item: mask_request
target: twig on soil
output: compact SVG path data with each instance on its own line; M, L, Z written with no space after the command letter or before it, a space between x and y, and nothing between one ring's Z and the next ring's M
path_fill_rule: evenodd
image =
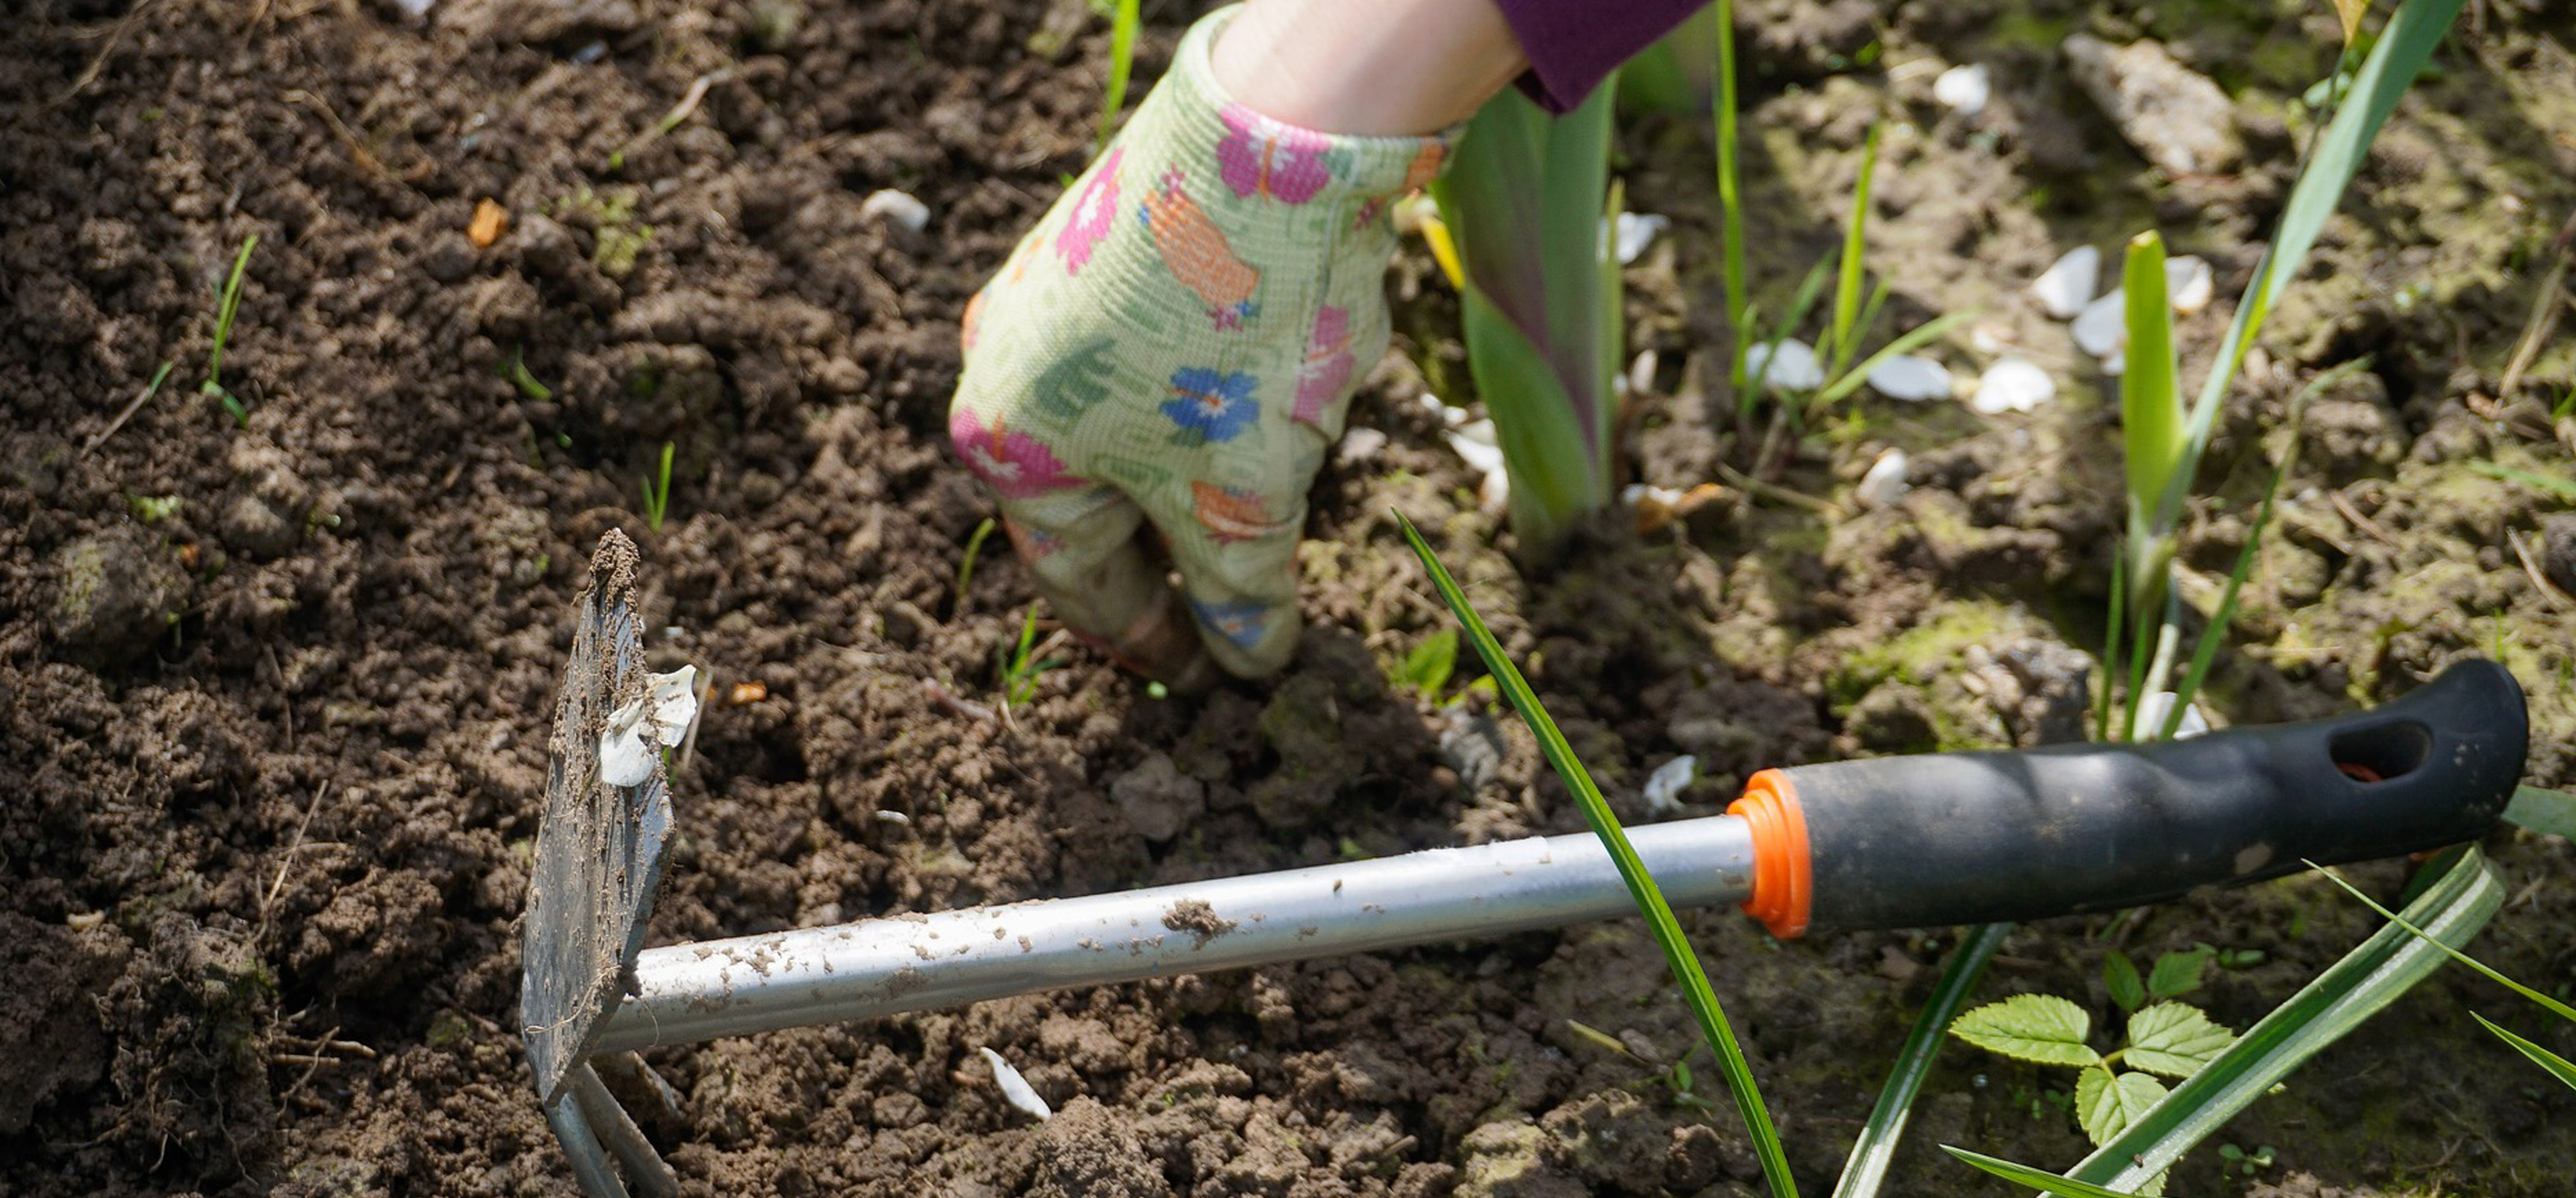
M299 824L270 887L264 894L260 904L262 923L266 921L267 914L287 875L297 853L303 845L305 836L311 822L330 786L330 779L325 779L317 788L317 792Z
M2576 597L2569 596L2549 579L2520 535L2508 532L2507 538L2535 588L2555 607L2562 610L2576 609Z
M2328 495L2331 503L2342 516L2358 530L2385 544L2393 545L2397 543L2394 537L2383 528L2359 512L2340 491L2329 491Z
M1844 513L1839 506L1831 502L1751 477L1724 463L1718 463L1717 470L1724 480L1749 494L1803 508L1831 518L1840 518Z
M327 100L318 94L304 89L289 89L281 94L281 99L291 104L305 104L319 112L362 169L383 181L409 184L414 177L425 177L429 168L425 163L409 177L395 172L372 152L341 119Z
M134 26L156 4L158 0L144 0L108 31L105 43L80 74L53 102L58 105L69 101L85 90L101 76L108 61Z
M2576 211L2571 211L2569 218L2552 240L2553 263L2543 278L2530 315L2497 388L2498 397L2509 397L2514 393L2523 375L2552 335L2568 305L2562 302L2563 286L2576 253Z
M122 427L146 403L155 395L175 366L175 360L168 360L161 365L147 385L97 433L84 444L80 455L85 458Z
M628 154L643 148L683 123L697 109L712 86L730 79L736 73L736 66L726 66L700 76L694 80L681 99L652 126L637 134L613 153L611 159L612 170L621 167Z
M984 722L993 722L997 717L996 712L990 707L959 697L935 680L924 679L921 685L924 695L935 704L961 716Z

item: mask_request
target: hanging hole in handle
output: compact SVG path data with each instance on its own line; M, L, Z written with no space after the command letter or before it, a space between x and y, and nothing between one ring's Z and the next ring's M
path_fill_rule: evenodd
M2392 780L2413 772L2423 764L2432 750L2432 739L2426 727L2411 720L2356 729L2335 734L2329 741L2329 754L2338 771L2365 783Z

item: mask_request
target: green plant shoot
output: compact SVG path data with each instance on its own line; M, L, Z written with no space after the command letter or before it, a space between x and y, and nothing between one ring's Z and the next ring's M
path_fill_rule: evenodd
M1763 1103L1744 1054L1692 948L1683 935L1669 905L1628 840L1614 813L1542 704L1410 520L1397 511L1396 520L1439 594L1459 621L1488 672L1538 742L1542 754L1577 800L1645 919L1727 1080L1730 1094L1749 1131L1755 1153L1774 1198L1794 1198L1796 1191L1775 1127Z
M657 475L642 480L644 511L650 529L657 534L661 530L667 513L671 492L671 472L675 448L673 443L667 441L661 450Z
M248 261L259 240L257 233L246 236L237 254L220 294L216 323L211 342L206 375L200 386L200 394L218 399L238 427L247 427L246 407L222 385L220 379L222 361L237 315Z
M1607 175L1613 85L1606 83L1574 111L1555 119L1512 89L1501 93L1474 116L1448 172L1431 187L1462 267L1461 310L1471 376L1493 418L1510 486L1510 520L1526 551L1544 556L1578 520L1610 503L1616 377L1622 356L1618 263L1604 226L1615 217Z
M1111 15L1112 23L1109 73L1106 81L1102 112L1095 137L1094 156L1105 149L1112 133L1112 125L1124 106L1133 66L1134 48L1140 24L1140 0L1116 0Z

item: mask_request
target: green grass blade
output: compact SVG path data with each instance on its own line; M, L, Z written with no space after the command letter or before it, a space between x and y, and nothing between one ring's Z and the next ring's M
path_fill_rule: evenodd
M2549 476L2504 466L2492 461L2478 460L2467 463L2469 469L2495 479L2522 484L2554 495L2563 500L2576 501L2576 482L2569 479Z
M1948 1145L1941 1145L1942 1149L1953 1157L2005 1180L2042 1189L2048 1193L2071 1198L2137 1198L2134 1192L2116 1190L2058 1175L2013 1162Z
M1132 71L1134 45L1140 25L1140 0L1117 0L1113 15L1109 74L1106 82L1103 107L1095 139L1095 155L1104 150L1111 135L1114 120L1123 109Z
M2473 847L2407 908L2408 919L2426 930L2432 940L2421 940L2394 926L2381 929L2250 1029L2208 1067L2179 1085L2140 1119L2067 1173L2070 1178L2110 1186L2137 1185L2165 1169L2318 1051L2353 1030L2439 968L2445 957L2432 944L2462 944L2487 924L2503 902L2503 888Z
M2522 1037L2472 1012L2482 1025L2572 1088L2576 1088L2576 1065L2545 1048Z
M1914 1101L1946 1036L1945 1031L1964 1007L1985 968L2014 925L1998 923L1973 928L1955 952L1906 1041L1833 1191L1833 1198L1875 1198L1901 1141Z
M2336 871L2311 862L2307 863L2348 893L2397 926L2439 948L2452 959L2519 994L2565 1020L2576 1023L2576 1009L2508 977L2446 943L2434 939L2408 919L2391 911L2351 884Z
M955 582L952 614L963 614L970 585L982 547L998 525L996 518L987 516L977 525L966 544Z
M1697 959L1661 893L1639 859L1612 811L1548 713L1411 521L1397 511L1398 523L1435 587L1458 620L1499 689L1531 731L1544 756L1579 802L1591 827L1608 852L1649 927L1716 1057L1745 1125L1774 1198L1792 1198L1797 1193L1777 1133L1731 1027Z
M2504 819L2528 830L2547 835L2556 835L2576 841L2576 794L2527 785L2519 787L2503 813Z
M1832 381L1817 393L1811 402L1810 409L1834 403L1849 396L1866 383L1868 374L1888 359L1910 352L1937 339L1980 313L1972 310L1943 315L1901 335Z
M200 387L203 394L221 393L220 372L223 355L234 325L239 304L248 261L259 240L257 233L246 236L239 250L220 294L216 326L212 337L206 376Z
M1822 296L1825 282L1831 277L1839 251L1830 251L1812 266L1794 294L1790 304L1774 327L1769 338L1760 344L1775 346L1787 339L1805 320ZM1760 369L1754 371L1739 394L1739 418L1748 418L1776 360L1776 351L1767 355Z
M2125 589L2125 553L2114 553L2107 627L2102 658L2101 682L2096 704L2094 741L2107 742L2110 738L2116 684L2120 676L2120 649L2122 641Z
M2273 239L2236 311L2219 356L2189 414L2187 454L2180 484L2167 489L2154 514L2157 527L2170 527L2178 517L2189 477L2213 434L2224 398L2274 303L2299 272L2300 266L2367 155L2369 146L2395 106L2453 24L2465 0L2405 0L2393 12L2297 178Z
M2151 523L2163 495L2172 489L2188 489L2190 481L2184 470L2186 441L2166 277L2166 254L2159 235L2151 231L2137 235L2128 245L2123 275L2128 343L2120 390L2131 552L2140 555L2130 574L2131 609L2142 614L2151 609L2164 588L2164 572L2136 569L2155 540L2168 536L2171 531Z
M1870 190L1883 124L1873 124L1866 137L1858 176L1854 184L1853 201L1844 240L1836 289L1827 358L1830 363L1828 374L1839 374L1850 358L1856 339L1865 261L1864 237Z
M1738 170L1738 84L1735 48L1734 0L1715 0L1716 80L1714 107L1717 186L1723 232L1722 251L1725 302L1729 327L1738 330L1729 379L1740 394L1747 394L1744 362L1750 346L1741 334L1749 326L1744 214ZM1742 406L1749 413L1749 400Z

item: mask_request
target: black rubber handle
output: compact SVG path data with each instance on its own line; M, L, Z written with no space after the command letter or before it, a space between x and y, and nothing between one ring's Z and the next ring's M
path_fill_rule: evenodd
M1918 927L2028 919L2122 908L2167 899L2201 887L2241 884L2298 870L2303 858L2330 864L2402 855L2480 837L2492 828L2519 782L2529 736L2522 692L2507 670L2489 661L2455 664L2426 686L2370 712L2313 722L2235 729L2167 743L2069 745L2020 752L1948 754L1857 760L1786 769L1803 817L1811 867L1811 924L1844 928Z

